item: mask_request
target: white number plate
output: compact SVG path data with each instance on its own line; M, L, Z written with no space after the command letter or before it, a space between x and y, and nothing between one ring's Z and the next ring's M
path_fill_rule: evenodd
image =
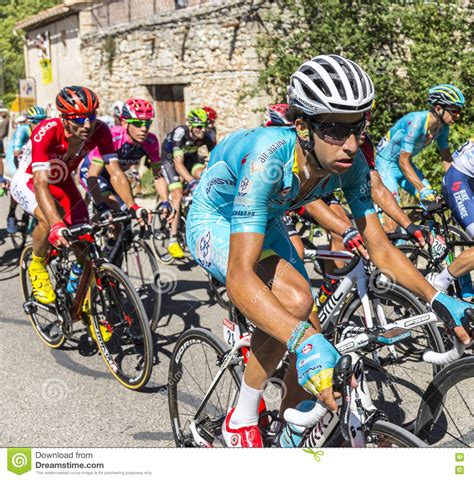
M240 338L240 330L237 324L234 323L226 318L223 318L223 333L225 342L230 346L234 346L235 342Z

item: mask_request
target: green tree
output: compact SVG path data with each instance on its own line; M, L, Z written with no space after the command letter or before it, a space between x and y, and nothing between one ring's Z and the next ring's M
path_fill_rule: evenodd
M376 90L376 105L370 130L375 141L379 140L396 120L408 112L427 109L426 96L430 86L441 83L453 83L463 91L467 100L467 107L463 113L461 122L452 129L450 144L456 147L474 134L474 83L472 34L474 25L474 11L468 2L435 2L379 0L367 1L276 0L268 20L273 27L271 35L267 33L259 39L259 52L266 65L260 76L260 87L264 87L278 102L284 100L290 75L304 61L318 54L327 53L341 54L361 64L373 79ZM416 162L430 179L439 187L442 170L440 159L435 147L430 147L417 157Z
M60 3L60 0L0 0L0 54L3 60L4 95L2 99L7 105L11 102L18 90L18 79L24 77L25 73L23 53L24 38L21 31L14 32L15 24L19 21L57 4Z

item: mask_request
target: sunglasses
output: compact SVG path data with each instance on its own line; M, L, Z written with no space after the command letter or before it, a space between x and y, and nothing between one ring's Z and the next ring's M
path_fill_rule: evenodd
M137 128L142 128L144 125L147 129L151 127L152 121L152 120L129 119L128 119L126 120L127 124L128 124L132 125Z
M204 125L192 125L192 128L195 128L200 130L205 129L208 127Z
M84 125L86 121L92 122L96 120L97 117L95 113L94 114L83 116L68 116L67 119L78 125Z
M366 118L362 118L359 122L353 123L339 123L341 122L325 123L311 122L311 128L319 133L322 138L328 143L334 145L342 146L353 133L357 139L363 134L366 126Z

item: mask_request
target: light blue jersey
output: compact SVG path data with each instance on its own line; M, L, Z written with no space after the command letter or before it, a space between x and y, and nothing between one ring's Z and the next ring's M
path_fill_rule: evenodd
M412 195L416 196L418 192L415 188L406 178L399 165L400 156L401 152L406 152L411 154L411 159L426 147L436 140L439 150L448 148L449 127L443 124L434 137L430 138L428 131L429 111L420 111L418 112L412 112L399 119L380 142L377 147L376 164L376 168L380 175L385 185L399 202L399 186ZM428 189L432 189L431 185L420 170L411 161L411 165L422 183Z
M28 141L30 137L31 133L31 129L29 125L25 123L18 125L14 132L12 139L12 143L13 151L21 150Z
M428 133L429 111L420 111L418 112L412 112L399 119L380 142L377 148L377 159L379 163L387 162L398 163L402 151L410 153L412 158L435 140L439 149L443 149L448 148L449 126L443 124L434 138L429 138Z
M191 252L198 263L221 281L225 282L229 249L230 234L244 232L265 234L264 250L271 250L291 263L306 277L306 272L287 236L281 219L287 209L300 207L324 196L338 188L342 188L354 217L359 218L374 212L371 196L369 168L361 151L357 152L352 167L343 175L329 175L319 181L304 199L298 198L300 187L295 153L297 138L295 128L267 127L235 132L228 136L212 151L209 164L202 177L193 198L193 204L187 218L187 237Z

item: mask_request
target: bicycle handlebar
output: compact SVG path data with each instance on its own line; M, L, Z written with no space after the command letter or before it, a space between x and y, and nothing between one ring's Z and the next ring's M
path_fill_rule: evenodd
M350 262L344 266L343 267L334 269L332 275L337 276L345 276L355 268L361 259L362 258L354 254Z
M436 365L445 365L453 362L461 357L466 349L466 345L463 344L454 337L454 345L452 349L444 353L440 353L432 351L428 351L423 354L423 360L429 363Z

